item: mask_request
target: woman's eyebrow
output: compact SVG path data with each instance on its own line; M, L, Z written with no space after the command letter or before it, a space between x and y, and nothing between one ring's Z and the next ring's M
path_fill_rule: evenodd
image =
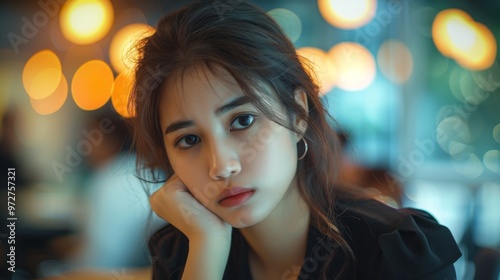
M242 106L251 102L249 97L247 96L240 96L233 99L226 104L215 110L216 115L220 115L225 113L236 108L237 107ZM167 126L165 130L165 135L180 129L186 128L194 125L194 122L190 120L183 120L179 121L176 121Z
M177 130L189 127L194 125L194 122L192 121L176 121L172 123L165 129L165 135L173 132Z
M220 115L225 113L237 107L250 103L251 101L249 97L245 95L241 96L239 96L233 99L226 104L215 110L216 115Z

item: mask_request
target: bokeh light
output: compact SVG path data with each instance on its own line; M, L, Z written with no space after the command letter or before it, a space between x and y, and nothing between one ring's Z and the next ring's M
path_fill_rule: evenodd
M484 154L483 158L483 162L486 167L487 168L492 171L496 173L500 174L500 151L498 150L489 150Z
M437 49L444 55L454 59L463 67L472 70L485 70L492 66L496 58L497 44L492 32L483 24L474 21L470 15L463 11L458 9L448 9L440 12L435 18L432 27L432 36Z
M496 142L500 143L500 123L496 125L493 130L493 138L494 138Z
M134 68L135 62L138 58L138 53L135 47L136 43L143 38L152 35L155 31L155 29L149 25L140 23L128 25L119 30L114 36L111 42L109 51L110 61L112 66L118 73L125 70L130 70Z
M471 70L483 70L487 69L492 66L494 62L496 57L497 47L496 41L491 31L483 24L477 23L476 26L477 34L478 36L471 48L468 51L467 55L462 56L458 56L456 59L457 63Z
M72 95L75 102L82 110L95 110L103 106L110 98L114 79L112 70L104 61L98 60L92 60L82 65L74 74L71 86Z
M111 98L112 104L115 110L123 117L127 118L135 116L134 112L128 111L128 102L133 86L133 76L131 72L127 71L122 71L115 79L112 93Z
M56 54L50 50L42 50L33 55L26 63L23 70L22 81L23 79L23 85L28 95L34 99L42 99L47 97L54 92L59 85L62 75L61 64Z
M352 42L343 42L334 46L328 51L328 55L332 60L338 70L336 84L339 88L350 91L358 91L367 88L374 81L376 73L376 69L374 57L366 48L359 44Z
M268 14L270 16L278 23L285 32L289 38L292 42L296 42L299 38L302 32L302 24L300 18L296 14L289 10L281 8L277 8L269 11Z
M372 20L375 15L377 4L377 0L318 0L318 7L322 16L327 22L336 27L344 29L355 29L360 27Z
M109 31L113 23L114 15L113 6L109 0L68 0L63 5L60 12L60 25L63 35L70 41L76 44L84 45L94 43L102 39Z
M302 47L297 50L297 53L301 62L310 75L320 87L320 94L324 94L332 89L336 82L336 71L335 66L333 62L326 52L318 48L312 47Z
M60 109L66 101L68 93L68 84L66 79L63 74L60 80L60 84L53 93L49 96L43 99L34 99L30 98L30 102L33 108L38 114L43 115L49 115L54 113Z
M377 54L377 59L380 70L384 76L385 76L391 81L398 84L402 84L406 82L410 77L412 73L413 69L413 58L411 53L407 46L403 43L399 41L395 40L386 40L380 47Z
M453 116L444 119L438 124L437 129L437 140L439 145L442 149L444 151L452 156L459 154L466 149L468 143L470 142L471 136L470 130L466 122L461 118L457 116Z
M459 81L458 81L461 93L465 102L478 105L479 104L486 100L486 95L482 89L478 86L471 72L466 70L461 73Z

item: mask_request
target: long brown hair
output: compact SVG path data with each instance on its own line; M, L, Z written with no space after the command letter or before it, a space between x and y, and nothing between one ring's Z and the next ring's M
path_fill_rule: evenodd
M183 77L184 73L194 67L204 66L217 76L221 68L231 74L243 91L257 108L271 120L299 134L290 120L294 117L303 118L307 124L307 130L302 134L309 144L309 150L304 159L298 162L297 175L300 194L309 206L311 211L311 221L318 230L339 244L345 256L344 270L354 259L353 252L335 223L334 210L335 203L334 186L340 158L340 143L333 127L335 123L325 108L319 96L319 89L302 58L298 56L295 48L278 24L261 9L251 4L240 1L230 1L221 9L219 1L198 1L167 15L161 19L157 26L156 33L142 41L139 47L141 56L137 64L135 75L135 85L130 104L136 116L132 121L139 170L159 170L168 176L173 173L164 146L158 115L158 105L163 83ZM294 99L294 91L301 88L307 95L308 107L307 111ZM286 115L276 114L278 107L285 109ZM326 265L332 262L332 254Z

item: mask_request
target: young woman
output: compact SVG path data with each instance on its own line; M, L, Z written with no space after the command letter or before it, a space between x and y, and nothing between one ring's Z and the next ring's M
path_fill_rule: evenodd
M154 234L150 241L154 279L455 279L453 263L461 256L451 233L423 211L392 208L363 195L353 188L346 189L336 185L336 175L339 144L331 120L318 95L318 88L292 44L277 24L259 8L239 0L223 4L219 1L198 1L164 17L157 26L156 33L142 42L131 104L136 116L133 120L135 142L139 169L164 174L165 184L149 198L152 209L171 224Z

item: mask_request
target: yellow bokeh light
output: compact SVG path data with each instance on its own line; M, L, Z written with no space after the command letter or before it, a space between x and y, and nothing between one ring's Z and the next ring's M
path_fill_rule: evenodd
M131 72L127 71L122 71L116 78L114 84L111 98L112 104L116 111L123 117L128 118L135 116L134 112L128 111L128 101L133 88L133 77Z
M95 110L103 106L109 99L111 95L114 78L111 68L103 61L99 60L92 60L82 65L74 74L71 85L72 96L77 106L84 110Z
M25 64L22 77L24 87L29 96L34 99L42 99L47 97L53 93L59 85L62 76L61 65L59 59L55 53L49 50L42 50L33 55Z
M478 36L467 55L459 56L455 58L457 62L464 67L473 70L478 71L487 69L491 67L495 61L497 49L497 46L495 38L493 34L487 27L480 23L478 23L475 25Z
M63 105L66 100L68 92L68 84L66 79L63 74L61 78L59 86L56 89L51 95L43 99L39 99L37 100L30 98L30 102L33 108L38 114L43 115L49 115L54 113L60 109Z
M497 44L492 32L484 25L474 21L470 15L463 11L458 9L448 9L440 12L435 18L432 27L432 36L437 49L444 55L453 59L464 68L477 71L490 68L495 61L497 49Z
M337 82L336 84L339 88L350 91L358 91L366 88L375 80L376 70L375 61L373 56L365 47L353 42L344 42L334 46L329 50L328 54L338 70L337 73Z
M133 69L138 55L137 50L134 48L137 42L143 38L151 35L155 32L154 28L146 24L138 23L128 25L119 30L114 36L110 45L110 61L113 68L118 72Z
M474 41L478 39L476 33L474 29L474 25L472 22L466 21L459 17L455 16L451 16L445 26L451 45L455 47L455 51L459 52L466 53L471 50L474 44Z
M410 51L407 46L403 43L399 41L395 40L386 40L381 46L378 51L377 55L377 59L380 70L384 76L385 76L391 81L395 83L401 84L407 81L411 75L413 70L413 59Z
M321 14L327 22L336 27L344 29L355 29L360 27L372 20L375 14L377 5L377 0L318 0L318 6Z
M61 9L60 16L60 25L63 35L70 41L76 44L84 45L94 43L103 38L109 31L113 23L114 15L113 6L109 0L67 0Z
M297 49L297 53L301 62L310 76L311 76L320 87L320 94L325 94L332 89L335 84L336 80L336 73L335 66L333 62L328 56L326 52L320 49L313 47L305 47Z

